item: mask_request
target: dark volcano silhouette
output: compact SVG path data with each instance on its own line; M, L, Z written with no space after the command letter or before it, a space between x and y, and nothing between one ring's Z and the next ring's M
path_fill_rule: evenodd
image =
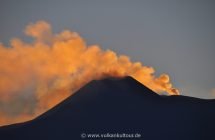
M129 76L124 78L109 78L97 81L95 80L89 83L74 94L56 106L40 116L33 120L23 123L6 126L0 128L0 139L3 140L73 140L84 139L79 136L83 133L89 134L108 134L106 133L113 134L117 133L120 134L137 134L135 133L141 134L141 138L136 139L149 140L215 140L215 100L206 100L182 96L161 96L155 93ZM93 138L97 140L102 138ZM132 140L136 138L128 138Z

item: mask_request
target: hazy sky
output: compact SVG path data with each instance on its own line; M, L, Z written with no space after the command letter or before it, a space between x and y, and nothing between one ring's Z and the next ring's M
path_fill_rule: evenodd
M215 89L215 62L214 64L215 56L215 1L211 0L160 0L108 0L104 1L98 0L90 0L86 1L74 0L21 0L17 1L11 0L0 0L0 41L7 44L12 37L19 37L24 38L23 29L28 23L40 20L47 20L53 27L54 31L58 32L66 28L77 32L86 39L88 44L98 44L104 49L111 49L115 51L119 54L125 54L131 57L132 61L140 61L144 64L155 68L157 74L166 73L170 75L175 87L179 88L182 94L192 96L203 98L215 98L215 92L212 94L213 89Z

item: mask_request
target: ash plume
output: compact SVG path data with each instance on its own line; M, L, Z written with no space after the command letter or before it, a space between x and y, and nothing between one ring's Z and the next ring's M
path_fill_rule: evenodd
M65 30L59 33L55 34L52 31L50 24L44 21L37 21L39 22L29 24L25 30L25 34L33 38L33 42L29 43L17 38L11 40L10 46L5 46L0 42L0 125L4 125L24 121L31 119L49 109L76 91L90 81L94 79L99 79L107 77L116 77L131 76L157 93L167 93L170 95L178 95L179 93L177 89L173 88L168 75L167 74L163 74L158 77L154 76L155 70L151 67L145 66L138 62L134 62L130 61L129 57L124 55L119 55L110 50L102 50L99 46L95 45L87 46L85 41L75 32Z

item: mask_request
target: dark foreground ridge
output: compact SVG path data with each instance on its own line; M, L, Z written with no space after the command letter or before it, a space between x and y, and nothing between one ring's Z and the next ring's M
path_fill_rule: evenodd
M215 100L206 100L183 96L160 96L129 76L124 78L109 78L97 81L95 80L89 83L74 94L56 106L32 121L3 127L0 128L0 140L63 140L96 139L109 139L111 138L101 138L101 135L110 137L118 133L122 137L129 139L154 140L215 140ZM140 134L142 136L138 138L132 137L136 134ZM100 134L98 135L90 136L89 134ZM112 139L117 139L116 135Z

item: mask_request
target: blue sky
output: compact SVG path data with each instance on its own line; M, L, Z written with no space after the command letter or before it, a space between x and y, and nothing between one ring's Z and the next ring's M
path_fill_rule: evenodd
M215 87L215 65L214 61L215 43L215 2L211 0L139 0L128 1L124 0L120 0L116 1L110 0L105 1L97 0L82 1L78 0L21 0L17 1L7 0L1 0L0 5L0 41L7 44L11 38L16 37L24 38L23 29L28 23L40 20L46 20L52 25L55 32L67 29L78 32L82 37L86 39L88 44L98 44L104 49L110 49L115 51L119 54L125 54L131 57L132 61L140 61L144 64L155 68L157 74L166 73L170 75L174 85L180 89L181 94L203 98L215 98L212 92Z

